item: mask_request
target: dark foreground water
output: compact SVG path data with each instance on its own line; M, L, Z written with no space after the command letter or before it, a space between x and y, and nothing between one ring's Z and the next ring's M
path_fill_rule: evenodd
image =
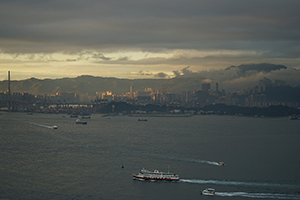
M98 199L216 199L300 199L300 121L291 121L286 118L273 118L267 119L225 116L198 116L183 118L148 118L147 122L137 121L137 118L122 116L108 118L93 114L87 125L75 125L75 120L66 116L41 114L27 115L23 113L3 113L0 118L0 199ZM181 180L177 182L157 181L138 181L132 179L132 173L138 173L142 167L152 170L169 171L179 174ZM216 197L200 196L200 191L207 187L216 188ZM225 162L226 166L216 166L216 162ZM48 127L57 124L57 130Z

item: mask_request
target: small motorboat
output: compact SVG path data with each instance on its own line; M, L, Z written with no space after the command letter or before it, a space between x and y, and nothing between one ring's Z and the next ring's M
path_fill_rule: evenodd
M295 115L291 116L288 118L291 120L299 120L299 118Z
M202 192L201 190L201 195L211 195L209 196L215 195L215 189L211 188L208 188L204 189Z
M87 122L83 121L82 121L79 119L77 119L76 122L76 124L87 124Z
M81 119L90 119L92 117L90 116L82 116Z
M226 164L223 162L219 162L220 167L221 166L224 166Z
M147 121L147 119L145 118L139 118L138 121Z
M55 125L51 127L53 128L51 129L57 129L59 128Z

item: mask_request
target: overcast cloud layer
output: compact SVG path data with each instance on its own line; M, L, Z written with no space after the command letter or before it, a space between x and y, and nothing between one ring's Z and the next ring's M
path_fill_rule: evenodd
M117 0L113 1L91 0L13 0L1 0L0 8L0 80L6 79L8 69L12 72L12 79L23 79L32 77L43 78L73 77L85 74L108 77L129 78L166 78L174 76L174 71L179 71L189 66L189 70L195 72L224 69L232 65L255 63L264 63L281 64L291 68L300 69L300 23L299 0L192 0L142 0Z

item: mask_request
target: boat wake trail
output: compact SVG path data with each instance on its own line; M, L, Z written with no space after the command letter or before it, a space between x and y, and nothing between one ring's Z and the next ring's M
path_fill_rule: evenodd
M217 196L228 197L244 197L253 198L270 199L289 199L298 200L300 199L300 195L283 194L275 193L257 193L239 192L215 192L216 197Z
M34 123L25 121L17 120L18 121L25 123L26 123L38 126L46 128L55 129L56 126L50 126L39 124Z
M204 164L208 164L213 165L220 166L220 163L219 162L211 161L202 160L190 159L191 160L187 160L187 161L199 163Z
M222 166L223 165L219 163L221 162L211 161L197 159L193 159L181 158L171 158L171 159L188 162L193 162L202 164L206 164L218 166Z
M207 164L217 166L223 166L226 164L222 162L212 161L198 159L186 158L175 157L166 155L152 154L153 156L158 157L165 158L178 161L191 162L203 164Z
M46 128L48 128L52 129L54 127L45 125L33 123L31 122L27 122L27 123L38 126Z
M299 188L299 185L283 184L270 183L256 182L244 182L240 181L222 180L211 180L193 179L180 179L179 182L189 183L198 184L206 184L223 185L242 186L248 186L267 187L277 187L286 188L295 189Z

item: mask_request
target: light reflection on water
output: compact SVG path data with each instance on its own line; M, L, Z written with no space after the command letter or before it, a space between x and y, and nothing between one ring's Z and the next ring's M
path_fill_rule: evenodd
M182 118L148 118L148 122L138 122L136 118L121 116L106 118L99 115L93 115L86 125L75 124L75 119L59 115L36 114L29 116L23 113L6 113L0 115L1 123L0 147L1 151L0 163L0 199L143 199L199 199L200 191L206 187L213 187L221 194L226 194L232 192L239 192L266 194L270 193L281 198L291 195L298 199L300 185L299 162L300 142L299 125L298 121L293 121L283 118L264 119L224 116L198 116ZM143 167L152 170L171 171L179 175L182 180L176 183L172 182L166 182L132 181L132 174L137 172ZM224 180L241 183L260 183L258 184L224 184ZM194 184L185 180L202 180L201 184ZM56 125L59 129L52 129L37 125L51 126ZM225 162L225 166L217 166L210 163ZM227 199L236 199L234 195L225 195ZM238 198L250 198L245 195ZM270 185L261 186L266 183Z

